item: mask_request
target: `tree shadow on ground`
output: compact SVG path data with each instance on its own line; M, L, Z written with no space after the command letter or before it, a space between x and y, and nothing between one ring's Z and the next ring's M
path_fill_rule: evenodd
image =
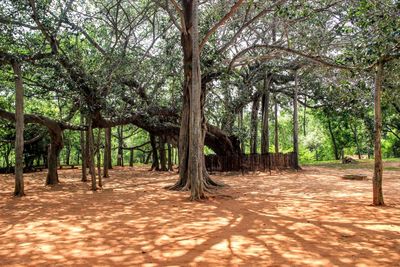
M89 184L81 183L79 170L60 170L61 185L54 187L44 187L44 173L38 173L27 176L27 197L20 199L10 197L12 189L12 176L0 176L0 209L0 256L2 265L42 266L47 265L100 265L131 266L210 265L214 266L239 265L314 266L392 266L400 262L400 197L396 191L400 184L400 179L388 178L385 184L386 199L390 206L383 208L370 207L370 181L345 181L340 179L341 173L336 170L312 168L300 172L260 173L245 175L217 175L217 179L231 186L218 191L205 202L191 202L187 200L188 193L168 191L163 188L177 179L177 174L150 172L143 168L118 168L111 171L111 178L105 180L104 190L96 192L89 191Z

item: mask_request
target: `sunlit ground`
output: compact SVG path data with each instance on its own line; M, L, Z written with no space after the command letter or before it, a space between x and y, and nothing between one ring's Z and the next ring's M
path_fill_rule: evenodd
M371 180L363 181L342 180L339 176L345 173L363 173L372 176L369 169L342 170L337 168L315 167L310 166L299 172L252 173L244 176L237 174L213 175L216 179L230 185L203 202L188 202L188 192L171 192L162 188L178 179L176 174L150 172L143 168L117 168L111 171L111 178L105 181L104 190L93 193L89 190L89 184L80 183L79 170L64 170L60 172L61 185L54 188L43 186L46 173L26 174L26 197L19 199L10 197L13 187L13 176L0 175L0 266L48 266L89 265L106 266L291 266L400 266L400 171L386 171L384 185L386 208L371 207Z

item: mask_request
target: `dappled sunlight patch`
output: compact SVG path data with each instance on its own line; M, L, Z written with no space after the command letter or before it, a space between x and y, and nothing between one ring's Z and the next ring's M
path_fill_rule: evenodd
M400 179L388 179L386 198L389 207L377 208L370 206L371 188L370 182L351 183L340 180L341 172L328 169L296 172L251 173L247 175L219 174L214 178L229 185L219 190L206 201L198 202L188 202L188 192L165 191L164 186L175 183L178 174L149 172L147 168L117 168L110 171L111 178L105 179L104 189L94 193L89 190L90 183L81 183L79 170L60 170L61 185L56 187L43 187L44 176L41 172L27 176L27 198L15 199L10 196L13 187L12 176L2 176L0 183L0 256L6 265L21 264L25 266L52 265L172 266L227 265L331 266L383 266L400 261L399 227L400 223L400 199L396 190L400 185Z
M375 231L392 231L398 234L399 234L399 240L400 238L400 225L386 224L356 224L356 226L365 229L367 229Z

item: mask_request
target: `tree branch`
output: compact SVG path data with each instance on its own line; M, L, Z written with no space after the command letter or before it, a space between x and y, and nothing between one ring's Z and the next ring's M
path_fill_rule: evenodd
M271 49L279 50L287 53L303 57L315 63L338 69L350 70L354 70L357 68L353 67L344 65L340 65L333 63L329 62L325 60L319 56L315 56L307 54L301 51L295 50L290 48L273 45L269 45L257 44L259 45L254 45L243 50L233 57L228 69L231 70L232 67L236 60L242 56L244 54L252 50L264 48Z
M199 48L201 52L204 47L210 36L216 32L219 27L223 25L226 21L234 15L242 4L243 4L244 0L238 0L231 8L229 12L217 23L209 30L203 39L201 43Z

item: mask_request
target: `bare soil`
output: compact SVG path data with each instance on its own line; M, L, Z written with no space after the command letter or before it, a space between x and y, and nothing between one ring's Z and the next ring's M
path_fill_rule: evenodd
M110 172L111 178L105 180L104 189L94 193L89 190L89 184L80 182L80 170L60 170L61 185L53 187L44 187L45 173L26 174L26 197L20 199L11 197L13 189L13 177L9 175L0 175L0 266L7 266L400 266L400 171L396 169L399 163L391 163L396 170L384 172L384 188L386 207L370 207L372 190L371 179L360 181L342 180L343 174L366 174L371 177L371 169L344 169L321 167L306 167L300 172L285 171L268 173L232 174L214 174L214 178L229 185L210 196L208 200L200 202L188 202L188 192L173 192L163 189L177 180L177 174L149 172L146 168L116 168Z

